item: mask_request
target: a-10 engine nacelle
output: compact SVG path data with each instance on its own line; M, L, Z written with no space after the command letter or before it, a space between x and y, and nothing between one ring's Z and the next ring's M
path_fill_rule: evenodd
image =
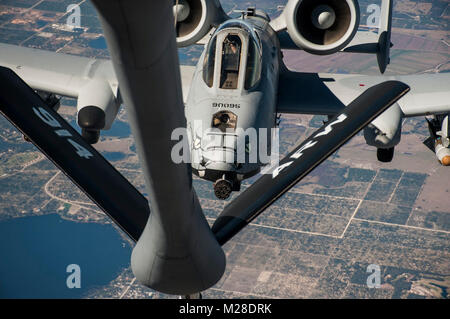
M293 42L300 48L310 53L321 55L331 54L339 51L345 47L351 41L355 35L359 26L360 14L358 0L289 0L282 14L284 18L289 35Z
M389 108L367 126L364 130L364 137L368 145L377 147L377 155L379 160L383 162L389 162L392 160L394 152L394 147L399 144L401 137L401 128L403 113L399 105L396 103Z
M79 91L77 105L77 124L82 128L82 135L85 140L90 143L93 144L97 142L99 138L101 130L109 130L118 112L120 105L120 100L117 96L118 92L113 92L109 82L102 79L93 79L85 83L87 84Z
M198 42L210 32L213 27L216 27L229 18L224 11L219 0L175 0L173 8L176 22L177 46L182 47L188 46Z

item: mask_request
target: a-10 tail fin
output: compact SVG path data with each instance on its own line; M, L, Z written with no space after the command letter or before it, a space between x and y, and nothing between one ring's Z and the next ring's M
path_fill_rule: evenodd
M378 44L377 57L378 65L381 73L385 72L387 66L390 62L391 35L392 23L392 12L393 0L383 0L381 10L380 24Z
M393 45L391 42L392 16L393 6L393 0L381 0L382 2L381 6L378 30L378 35L370 31L358 31L353 39L346 48L342 50L343 52L362 53L376 54L380 72L384 73L390 61L390 49Z

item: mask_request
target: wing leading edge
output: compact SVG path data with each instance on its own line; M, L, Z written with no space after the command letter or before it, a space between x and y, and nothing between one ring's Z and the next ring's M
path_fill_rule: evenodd
M110 86L116 98L120 98L118 91L118 82L111 61L104 59L96 59L36 49L1 43L0 44L0 65L12 69L31 87L36 90L74 98L78 98L80 93L90 80L101 80L107 82ZM180 66L180 69L184 95L186 98L195 68L194 66Z

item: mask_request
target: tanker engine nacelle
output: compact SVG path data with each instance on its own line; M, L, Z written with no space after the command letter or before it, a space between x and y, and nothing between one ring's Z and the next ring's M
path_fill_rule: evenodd
M173 8L176 25L177 43L179 47L185 47L196 43L202 39L214 27L216 27L229 18L223 10L219 0L173 0L174 4Z
M293 42L300 48L310 53L321 55L331 54L339 51L345 47L354 37L359 26L360 15L359 6L357 0L289 0L283 12L284 17L288 33Z

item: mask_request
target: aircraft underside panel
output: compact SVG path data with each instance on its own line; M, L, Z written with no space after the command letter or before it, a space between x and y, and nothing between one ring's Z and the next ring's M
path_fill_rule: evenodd
M280 73L278 89L277 112L282 113L309 114L319 114L334 115L339 113L345 106L333 93L325 84L329 81L334 81L334 78L321 77L315 73L304 73L285 70Z
M410 86L411 91L398 101L403 117L410 117L435 114L442 114L450 112L450 93L449 89L450 73L419 75L385 76L375 76L319 73L304 73L285 70L280 73L277 112L282 113L327 115L335 115L368 88L387 80L395 80L403 82Z

